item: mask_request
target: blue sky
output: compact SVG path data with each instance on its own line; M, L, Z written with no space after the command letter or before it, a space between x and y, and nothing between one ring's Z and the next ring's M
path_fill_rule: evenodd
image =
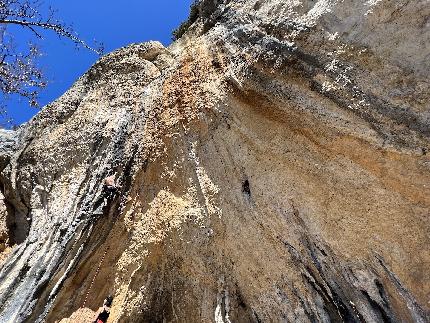
M99 0L45 0L44 3L58 9L57 17L71 25L83 40L90 42L94 39L103 43L106 53L131 43L152 40L158 40L168 46L171 42L171 31L187 18L192 0L129 0L119 1L107 0L103 1ZM73 83L80 76L98 59L97 55L85 49L76 49L75 45L65 39L59 39L54 33L44 32L44 40L39 42L41 50L44 54L40 59L40 63L49 82L47 87L41 93L39 102L43 106L61 96ZM28 121L38 110L30 107L25 99L14 98L6 102L9 116L13 118L15 125ZM13 30L16 35L16 42L27 42L29 36L28 32L19 27ZM4 100L1 95L0 100Z

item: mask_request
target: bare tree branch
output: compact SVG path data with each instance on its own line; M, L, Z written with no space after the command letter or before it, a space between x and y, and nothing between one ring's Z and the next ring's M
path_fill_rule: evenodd
M86 43L64 27L62 25L44 22L35 22L22 20L0 19L0 24L11 24L20 25L29 28L34 31L33 27L39 27L45 29L51 30L55 32L59 35L70 39L76 43L83 46L85 48L95 52L100 55L103 53L99 50L95 49L86 44Z
M10 95L17 95L27 99L32 106L37 106L37 100L39 92L46 84L44 76L41 70L37 65L37 61L40 54L37 43L38 40L43 40L43 36L45 31L54 33L61 37L67 38L79 46L87 49L101 55L103 51L101 47L98 48L91 46L77 35L72 28L57 19L57 12L50 7L43 9L41 0L0 0L0 97L4 102L0 101L0 116L6 105L5 102ZM26 47L21 44L16 45L13 29L8 26L20 26L33 34L37 44L31 43L28 43Z

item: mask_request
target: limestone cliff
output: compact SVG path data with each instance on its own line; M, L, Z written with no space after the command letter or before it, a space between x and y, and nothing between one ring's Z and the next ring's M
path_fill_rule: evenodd
M430 203L430 114L429 110L430 8L426 0L372 1L300 0L203 0L198 3L199 16L184 36L166 49L158 42L134 44L104 56L63 95L16 132L1 132L0 149L1 187L4 198L0 199L0 252L6 250L0 258L0 322L77 322L78 313L92 313L110 292L114 297L110 322L428 322L430 289L429 215ZM96 207L102 193L103 178L116 171L121 184L120 195L104 207L101 215Z

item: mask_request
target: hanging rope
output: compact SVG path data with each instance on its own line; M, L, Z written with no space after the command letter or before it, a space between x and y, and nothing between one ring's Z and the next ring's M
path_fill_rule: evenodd
M92 287L99 272L103 262L108 250L109 250L109 248L108 246L105 250L103 255L100 261L97 269L93 278L91 282L88 290L83 303L82 307L85 307L87 300L91 291Z

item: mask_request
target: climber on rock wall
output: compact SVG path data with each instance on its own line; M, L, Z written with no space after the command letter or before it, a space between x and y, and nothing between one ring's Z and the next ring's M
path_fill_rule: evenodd
M110 294L104 301L103 306L104 307L99 308L96 315L97 315L94 321L94 323L106 323L110 313L110 308L112 304L113 298Z
M114 174L107 177L104 180L103 194L104 196L107 200L111 200L115 195L120 187L120 185L115 181L116 175L116 173L114 173Z
M108 203L110 201L115 197L121 187L117 181L116 180L116 172L104 179L102 194L100 198L94 203L94 214L99 214L99 215L103 214L103 209Z

